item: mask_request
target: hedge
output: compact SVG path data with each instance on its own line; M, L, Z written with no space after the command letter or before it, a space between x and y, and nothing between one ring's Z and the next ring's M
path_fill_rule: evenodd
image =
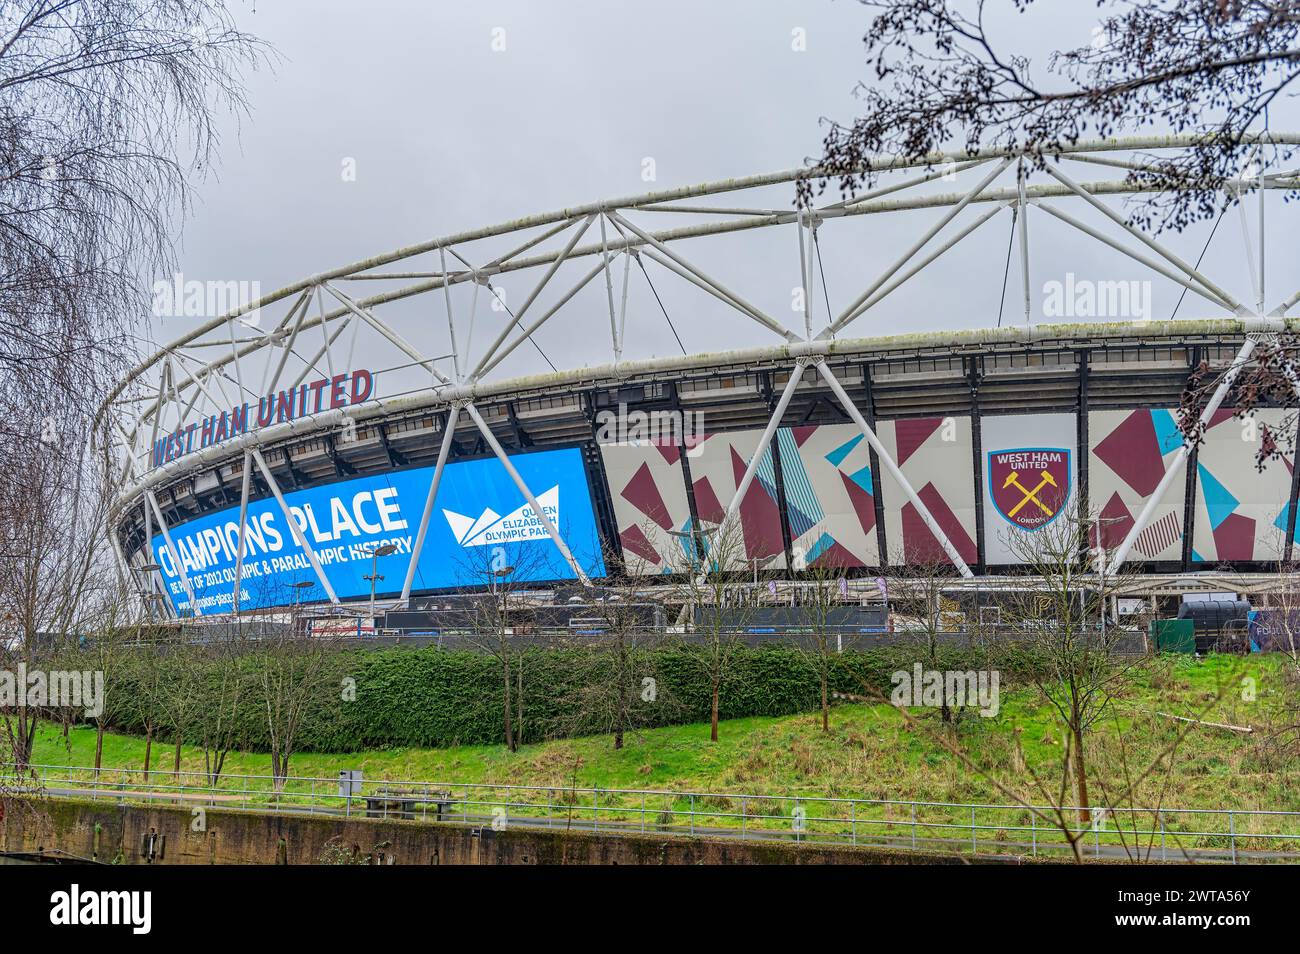
M501 665L494 657L476 652L430 648L339 652L336 661L339 690L321 691L308 707L294 747L299 751L344 752L397 747L442 747L470 744L499 744L503 737L503 694ZM610 731L583 703L582 687L602 658L582 649L535 649L524 654L524 742ZM793 647L774 645L740 650L724 684L720 700L720 717L777 716L817 710L821 700L815 660ZM691 657L691 646L655 649L644 662L657 681L657 704L640 706L637 724L643 727L704 721L710 716L711 690L707 674ZM868 686L889 693L891 672L910 667L919 656L914 648L894 647L842 653L831 658L829 690L861 695ZM118 674L107 673L114 729L143 735L148 694L131 690L132 666L126 664ZM237 712L239 748L265 752L268 737L262 700L250 691ZM947 647L933 664L942 669L977 669L987 665L969 651ZM1027 664L1022 656L1001 660L1004 685L1010 669L1023 671ZM355 699L344 701L343 678L355 680ZM254 654L243 660L255 675L260 662ZM199 742L196 728L185 741Z

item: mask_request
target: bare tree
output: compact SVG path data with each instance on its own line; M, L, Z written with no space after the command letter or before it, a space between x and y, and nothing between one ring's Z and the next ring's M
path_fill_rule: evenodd
M503 708L503 740L509 751L516 752L521 743L524 715L524 673L529 644L519 631L526 629L527 615L522 606L516 606L516 593L527 588L527 581L544 577L545 557L549 554L537 544L514 543L497 546L466 548L457 571L463 585L477 592L461 599L458 605L471 644L496 660L500 668Z
M280 792L289 773L290 761L303 720L313 703L319 702L338 686L340 654L338 645L331 639L290 630L265 636L257 641L250 660L253 670L253 696L263 709L267 728L275 789Z
M99 460L75 453L53 440L33 442L24 453L4 463L5 480L0 482L0 615L5 633L0 642L0 669L15 672L20 666L30 671L39 669L69 642L75 647L80 633L103 624L121 609L127 585L106 555L106 517L109 507L108 480ZM20 705L0 710L0 720L16 762L23 765L30 757L36 729L36 712ZM62 424L73 416L65 409L52 408L49 413Z
M151 662L158 674L157 690L158 718L171 732L173 747L173 772L179 780L182 763L183 745L186 738L195 728L204 714L205 700L202 691L204 672L201 658L205 655L201 647L188 645L178 640L159 647L159 652Z
M593 593L594 604L587 613L593 633L573 636L573 643L585 651L578 659L577 688L570 702L575 732L589 727L593 722L612 736L615 751L624 747L626 735L655 722L657 715L676 707L657 670L655 650L665 645L664 607L642 591L648 580L642 563L622 581Z
M19 392L88 411L128 349L125 336L149 308L152 277L170 268L173 225L187 210L189 184L208 170L218 139L215 123L218 109L243 110L240 74L266 61L267 49L249 36L234 29L223 0L30 0L0 3L0 225L0 372ZM0 454L6 461L39 438L41 417L0 415Z
M0 381L0 575L0 621L6 631L1 662L32 664L51 644L102 625L133 596L134 586L108 561L108 459L89 460L85 434L109 445L93 418L94 407L126 357L129 330L150 308L150 280L170 265L173 227L186 210L187 187L208 168L217 140L214 123L217 109L241 109L240 72L265 61L266 50L233 26L221 0L32 0L0 3ZM34 714L21 710L2 713L3 728L13 759L21 765L30 760L35 732Z
M1055 519L1031 533L1013 533L1008 539L1008 546L1030 579L1027 586L1010 597L1012 622L1024 632L1035 658L1034 681L1060 721L1066 735L1066 762L1071 766L1081 821L1090 822L1087 746L1088 734L1104 713L1123 675L1135 664L1118 655L1123 631L1105 618L1108 593L1100 581L1091 583L1088 576L1105 564L1107 553L1099 543L1098 553L1088 547L1089 522L1081 520L1077 508L1067 504Z
M847 582L844 568L825 564L815 564L803 570L794 591L802 630L796 644L816 673L819 684L822 731L829 732L830 714L830 684L836 657L858 639L856 629L848 629L837 622L837 611L845 605Z
M889 595L896 619L895 628L903 641L915 648L923 666L930 670L943 670L944 645L952 638L958 607L946 595L953 579L952 564L933 560L908 563L901 559L895 559L889 582ZM946 725L956 725L963 707L944 689L940 706L941 721Z
M1084 862L1084 842L1094 826L1107 821L1105 812L1086 818L1083 828L1074 823L1070 796L1074 771L1068 738L1056 771L1034 767L1026 757L1019 730L1014 733L1008 757L992 762L985 753L968 747L958 735L917 718L906 705L894 704L895 709L910 729L924 735L949 754L970 775L981 778L1010 802L1022 808L1039 823L1059 832L1076 862ZM1220 704L1237 677L1229 673L1169 732L1166 741L1152 754L1131 753L1123 728L1116 726L1117 751L1114 761L1097 774L1107 809L1121 809L1112 818L1120 849L1128 860L1138 862L1150 860L1157 846L1154 833L1158 824L1163 832L1163 804L1176 768L1177 755L1188 736L1202 724L1199 718ZM862 701L877 702L887 701L882 691L864 682ZM1174 850L1181 851L1185 860L1193 860L1175 832L1170 832Z
M687 657L708 681L711 694L710 720L712 741L717 741L721 702L726 685L745 646L744 637L747 621L753 617L755 595L736 582L737 573L744 575L746 564L745 534L742 522L738 515L696 536L703 552L697 557L685 549L685 565L680 568L682 581L677 587L676 600L681 603L689 631L685 648Z
M163 683L168 671L161 663L160 655L163 648L146 638L145 642L138 642L132 649L130 663L132 688L136 695L142 724L145 734L145 749L143 765L144 781L149 781L152 766L153 744L164 722L166 709L163 704L164 690Z
M863 681L864 701L889 701L912 731L924 734L971 775L980 778L1043 825L1059 832L1076 861L1084 861L1086 839L1103 827L1130 861L1148 860L1157 846L1152 832L1163 823L1161 811L1170 789L1181 747L1191 732L1204 731L1201 717L1219 705L1238 680L1230 671L1178 719L1126 705L1124 691L1141 659L1121 652L1121 640L1131 637L1103 615L1108 594L1124 588L1125 580L1106 580L1092 573L1092 560L1104 565L1107 553L1089 551L1087 525L1067 509L1051 524L1007 541L1024 566L1019 580L1005 587L1001 598L1007 629L1017 631L1029 655L1017 667L1051 708L1061 733L1060 755L1029 761L1017 728L1003 752L951 731L951 726L919 718L905 702L888 700L881 690ZM942 576L916 571L907 583L891 581L890 594L915 623L942 614ZM919 631L924 651L938 645L942 624ZM1129 736L1160 739L1153 752L1129 741ZM1107 718L1114 720L1111 732L1100 742L1095 729ZM1103 799L1101 811L1092 808L1090 788L1094 782ZM997 648L989 650L989 663L997 661ZM1132 726L1141 723L1150 731L1134 732ZM1175 851L1182 847L1172 833Z
M339 641L312 628L296 597L297 589L289 584L267 580L257 593L256 609L237 614L231 624L238 637L234 644L242 650L240 661L248 673L247 701L262 710L271 759L274 790L282 792L299 732L308 711L338 688L342 671Z
M1282 466L1284 458L1296 454L1297 412L1295 408L1300 399L1300 337L1289 331L1259 337L1249 356L1244 360L1234 359L1225 363L1203 359L1192 371L1180 396L1179 425L1187 444L1194 448L1203 443L1209 422L1201 419L1225 379L1229 384L1219 405L1241 423L1256 428L1258 439L1253 444L1256 469L1261 473L1271 464ZM1271 422L1256 413L1263 408L1286 408Z
M1103 137L1155 127L1205 134L1202 142L1178 159L1153 161L1147 171L1132 174L1166 190L1134 211L1135 220L1177 229L1221 212L1219 186L1242 173L1241 138L1300 74L1300 14L1291 0L1188 0L1177 4L1152 0L1100 0L1101 22L1088 45L1052 51L1044 64L1033 62L1030 50L1001 43L989 23L1006 14L1048 15L1047 5L1018 0L997 4L951 0L860 0L874 14L862 41L874 76L855 90L862 104L858 119L829 125L818 175L823 188L834 178L848 194L872 179L871 160L884 155L916 161L953 142L969 152L991 147L1022 149L1035 158L1089 135ZM815 187L810 179L800 190L806 200Z
M110 604L102 607L96 619L86 625L81 635L84 640L82 652L83 671L102 673L103 690L96 712L89 716L96 729L94 767L97 774L102 767L104 737L109 728L118 722L132 694L133 686L130 671L134 666L134 656L141 651L139 645L141 623L130 596L123 589Z
M246 741L241 715L256 691L254 680L250 671L248 650L242 635L233 633L196 647L196 651L178 656L179 661L194 667L187 680L197 688L202 704L197 708L195 724L204 758L204 772L209 784L218 785L228 755Z

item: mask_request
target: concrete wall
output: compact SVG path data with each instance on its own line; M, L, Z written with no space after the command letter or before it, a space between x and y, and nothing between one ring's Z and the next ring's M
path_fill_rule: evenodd
M57 853L108 863L133 864L301 864L340 863L340 858L384 864L913 864L961 864L970 859L862 848L751 842L678 836L605 835L597 833L552 831L518 826L501 831L444 823L333 818L209 809L200 817L195 809L128 805L72 799L45 799L29 811L11 803L4 819L0 849L6 852Z

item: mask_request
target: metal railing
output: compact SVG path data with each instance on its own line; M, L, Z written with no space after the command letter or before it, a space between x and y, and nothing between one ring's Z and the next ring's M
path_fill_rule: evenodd
M621 834L684 835L839 846L871 846L904 850L995 857L1070 857L1076 849L1084 858L1149 861L1280 862L1300 860L1300 811L1091 807L1092 824L1079 825L1079 808L793 795L772 795L581 787L559 783L549 786L373 779L348 783L338 778L289 777L277 783L271 776L221 775L214 783L205 773L143 771L35 764L21 781L8 775L6 786L37 796L106 799L123 804L154 804L280 813L450 822L498 829L521 826Z

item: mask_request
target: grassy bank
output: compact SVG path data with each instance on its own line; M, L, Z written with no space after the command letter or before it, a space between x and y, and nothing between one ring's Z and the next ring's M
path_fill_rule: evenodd
M994 780L1021 792L1032 790L1031 772L1059 780L1061 743L1058 728L1046 701L1030 686L1003 691L1001 710L993 719L967 713L955 730L945 729L934 710L915 709L913 726L888 705L844 704L833 709L830 733L821 733L818 714L731 719L724 723L719 743L709 743L707 723L651 729L629 736L626 748L616 751L607 735L525 745L515 754L493 744L432 749L395 748L357 753L298 753L291 762L292 775L332 779L341 768L362 768L367 779L840 796L948 801L1005 802ZM1287 689L1281 659L1258 657L1160 661L1136 673L1091 734L1089 753L1095 803L1149 765L1185 732L1167 770L1156 770L1139 788L1139 804L1252 809L1300 809L1297 764L1271 742L1269 729L1285 719ZM56 726L42 726L37 742L38 763L86 766L94 763L94 731L84 727L73 729L65 741ZM137 770L143 766L144 741L131 736L111 735L105 741L104 766ZM268 775L271 767L267 755L235 751L226 761L227 774ZM1181 723L1157 712L1256 729L1251 733ZM202 750L186 745L181 756L185 771L203 772ZM172 768L172 745L153 745L154 768ZM962 764L943 744L946 738L993 778L988 778Z

